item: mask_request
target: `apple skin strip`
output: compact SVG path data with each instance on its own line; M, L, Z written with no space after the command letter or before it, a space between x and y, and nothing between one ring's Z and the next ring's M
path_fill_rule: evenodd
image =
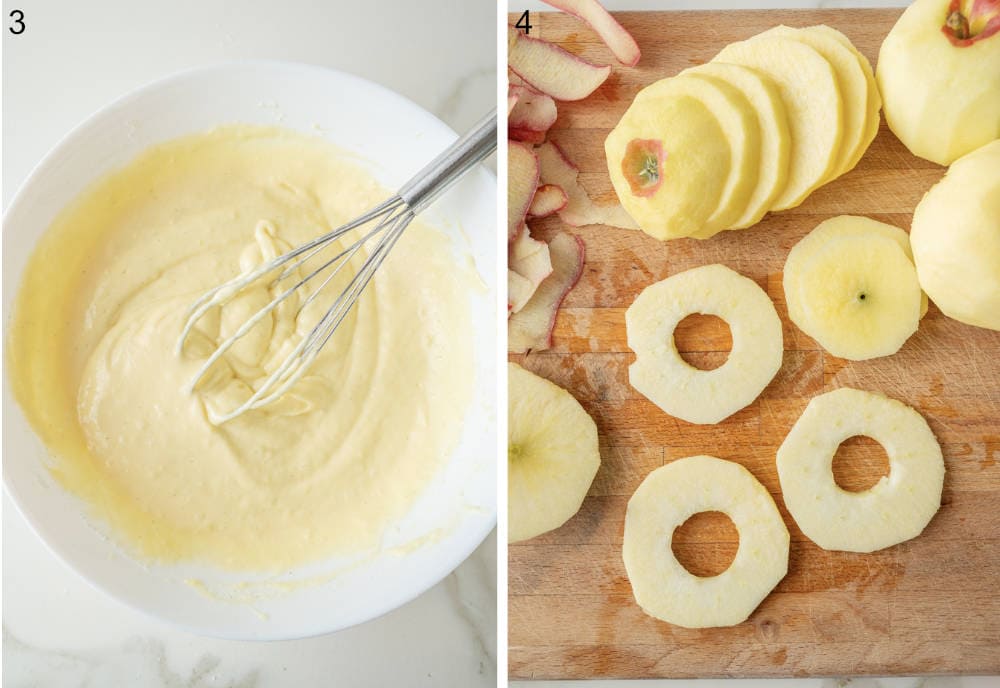
M587 24L594 30L620 63L627 66L634 66L639 62L641 55L639 47L634 39L597 0L543 0L547 4L557 9L572 15Z
M507 196L508 242L513 241L521 228L539 183L540 167L537 156L530 146L509 140L508 145L508 187Z
M574 227L598 224L634 230L640 228L619 204L607 206L596 206L578 180L579 170L565 155L554 142L550 141L534 149L540 165L540 182L544 185L552 184L561 187L565 192L568 198L566 206L558 212L560 219Z
M508 320L508 351L514 353L525 353L529 351L542 351L551 347L551 337L558 309L567 294L578 281L583 271L585 248L581 239L568 233L560 233L548 243L553 270L552 274L544 280L526 305Z
M514 27L508 27L508 67L532 88L561 101L583 100L601 86L611 73L611 65L594 65L553 44L524 35Z

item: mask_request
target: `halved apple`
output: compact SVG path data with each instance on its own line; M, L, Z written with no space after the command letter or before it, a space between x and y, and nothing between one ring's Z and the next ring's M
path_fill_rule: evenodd
M562 232L549 242L549 250L553 271L542 283L525 306L508 320L508 351L515 353L546 350L551 346L551 335L558 309L566 295L576 283L582 273L584 258L584 244L578 237Z
M770 208L776 197L785 187L788 176L791 141L786 111L778 89L770 78L755 70L741 65L718 62L710 62L684 71L680 74L702 74L723 80L739 90L758 114L756 119L760 132L761 150L756 177L757 181L743 214L732 222L731 229L742 229L756 224Z
M939 308L948 316L964 323L1000 331L1000 140L996 140L955 161L943 179L926 193L914 212L910 236L918 276L921 285Z
M595 91L610 75L612 67L592 64L553 44L524 35L514 27L508 27L508 66L530 86L558 100L569 101L581 100Z
M508 188L507 195L508 241L513 240L522 225L538 185L540 171L538 158L530 147L509 140L508 145Z
M836 168L843 135L843 104L836 76L829 62L815 49L791 39L777 36L763 36L731 44L721 51L712 61L739 64L756 69L771 78L779 88L786 109L792 142L789 175L786 186L774 203L771 210L782 210L796 207L815 189L828 179Z
M620 62L628 66L636 66L641 56L639 47L633 38L605 9L597 0L543 0L548 4L558 9L577 17L592 27Z
M829 62L835 73L843 104L843 136L834 170L827 182L849 171L865 134L867 117L868 84L861 66L853 51L829 33L816 27L796 28L781 25L764 32L759 36L779 36L800 42L814 49Z
M639 94L604 142L609 175L622 206L645 233L662 240L691 236L701 230L719 206L732 164L732 147L720 122L710 109L698 98L674 93L659 95L654 87L648 87ZM635 179L630 180L625 174L633 169L623 163L638 146L650 147L649 141L657 141L663 153L657 188L651 194L635 193Z
M579 403L569 392L513 363L508 363L508 543L526 540L561 526L579 510L600 465L600 456L596 424Z
M1000 137L1000 0L916 0L905 11L885 39L880 50L876 73L888 125L904 145L914 154L942 165L949 165L958 158Z
M528 211L528 216L539 218L545 217L561 210L566 207L568 200L566 192L559 186L552 184L542 184L537 189Z

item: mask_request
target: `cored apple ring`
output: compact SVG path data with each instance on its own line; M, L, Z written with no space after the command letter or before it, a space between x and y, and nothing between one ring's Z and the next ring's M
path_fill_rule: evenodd
M841 388L813 398L777 452L777 467L783 498L787 508L805 535L823 549L859 552L872 552L910 539L920 534L940 507L945 468L940 445L924 418L915 410L899 401L874 393L848 388ZM832 470L832 460L840 444L851 436L869 436L884 446L889 460L889 473L869 489L859 492L846 491L836 484Z
M709 456L694 456L675 461L651 472L630 499L625 520L623 558L636 601L650 616L687 628L730 626L743 622L786 574L789 554L789 534L771 495L743 465ZM718 510L730 517L739 532L739 546L732 564L718 576L702 577L691 574L674 556L670 545L674 530L696 513Z
M679 273L646 288L636 299L626 313L627 341L637 357L629 369L629 379L633 387L667 413L692 423L705 424L717 423L754 401L780 369L783 355L783 340L781 322L769 297L755 282L720 264L703 266ZM732 335L732 349L725 363L714 370L701 370L690 365L681 358L673 338L674 330L681 320L694 313L718 316L729 325Z

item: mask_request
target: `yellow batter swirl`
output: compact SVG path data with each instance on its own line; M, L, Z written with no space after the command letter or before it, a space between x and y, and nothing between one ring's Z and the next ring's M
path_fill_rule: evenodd
M262 284L204 318L179 356L174 348L189 305L200 293L355 216L389 194L325 141L279 129L231 126L153 147L125 168L99 181L58 216L29 261L15 308L9 342L11 383L26 416L54 455L52 471L65 487L82 497L127 545L145 556L165 562L197 560L236 570L282 570L331 555L375 548L386 528L404 515L456 444L474 383L469 293L480 284L444 233L417 222L410 226L359 302L302 380L278 402L217 425L209 417L240 405L308 331L339 290L337 283L300 313L300 301L289 301L233 348L191 394L186 387L211 350L275 294Z

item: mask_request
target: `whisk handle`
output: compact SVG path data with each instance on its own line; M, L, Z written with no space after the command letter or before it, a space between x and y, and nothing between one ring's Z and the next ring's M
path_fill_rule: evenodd
M497 123L497 110L496 107L471 129L421 170L399 190L398 194L415 214L421 212L459 179L471 168L483 160L496 149Z

